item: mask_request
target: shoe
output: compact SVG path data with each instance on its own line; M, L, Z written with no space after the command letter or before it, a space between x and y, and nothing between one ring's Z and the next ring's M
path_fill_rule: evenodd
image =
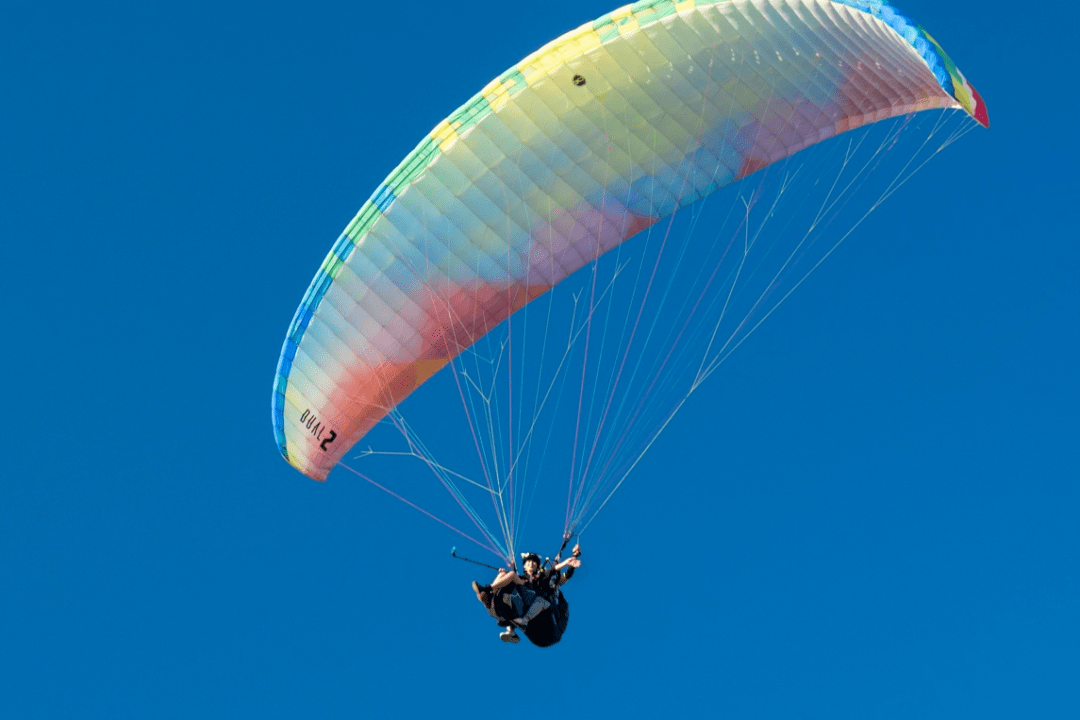
M482 585L474 580L473 583L473 591L476 595L476 599L481 601L488 607L491 602L491 585Z
M487 607L491 602L491 591L490 586L480 584L476 581L472 581L472 587L478 600Z
M520 642L520 637L516 634L513 628L508 628L500 634L500 638L501 638L503 642L516 643Z

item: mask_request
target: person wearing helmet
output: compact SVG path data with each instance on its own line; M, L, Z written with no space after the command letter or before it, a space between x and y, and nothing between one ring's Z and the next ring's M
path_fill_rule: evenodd
M534 553L522 553L522 574L500 569L499 574L490 585L482 585L475 580L471 585L477 597L504 630L499 635L504 642L516 643L521 641L514 628L522 628L533 643L543 646L552 644L560 639L568 618L568 607L560 589L580 566L580 545L575 545L571 557L562 562L556 556L556 565L546 570L540 557ZM531 633L530 624L539 617L543 619L542 628L535 624ZM545 612L553 609L559 612ZM563 568L569 568L564 574Z

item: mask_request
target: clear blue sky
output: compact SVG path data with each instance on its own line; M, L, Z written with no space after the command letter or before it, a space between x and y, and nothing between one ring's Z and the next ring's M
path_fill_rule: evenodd
M531 687L561 716L884 717L1080 717L1080 382L1080 249L1068 218L1076 199L1075 6L1059 3L1050 13L996 2L907 0L900 6L932 32L982 93L993 126L969 134L916 179L911 205L887 206L726 363L589 532L585 567L567 591L575 610L565 641L550 650L504 645L468 589L473 569L448 557L454 535L345 473L322 485L302 477L278 457L270 427L270 384L286 327L304 290L335 237L386 174L433 126L495 76L543 43L615 7L592 1L514 4L197 2L8 3L0 27L0 297L6 310L0 357L5 382L0 480L0 716L15 718L367 717L472 716Z

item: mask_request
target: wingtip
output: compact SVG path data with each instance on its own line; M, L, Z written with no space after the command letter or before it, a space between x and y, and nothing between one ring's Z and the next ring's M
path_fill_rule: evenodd
M981 96L975 88L969 84L969 87L974 100L974 109L971 114L979 124L986 128L990 125L987 108Z

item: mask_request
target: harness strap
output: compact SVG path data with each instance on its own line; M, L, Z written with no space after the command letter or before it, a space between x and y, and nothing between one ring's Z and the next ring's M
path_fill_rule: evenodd
M555 556L556 563L560 561L561 557L561 554L568 544L571 539L576 536L576 533L566 532L563 537L563 542Z

